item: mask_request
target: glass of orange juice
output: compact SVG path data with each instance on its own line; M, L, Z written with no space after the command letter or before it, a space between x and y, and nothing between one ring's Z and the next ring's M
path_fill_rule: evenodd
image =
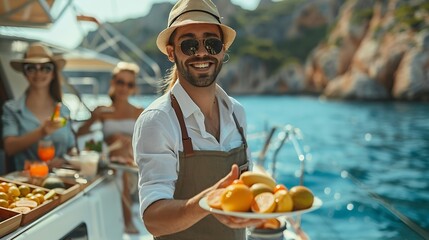
M38 156L42 161L47 162L53 159L55 155L55 148L52 140L40 140L38 143Z
M41 177L39 178L45 177L47 176L49 172L49 168L47 164L44 162L33 162L30 166L30 176L35 177Z

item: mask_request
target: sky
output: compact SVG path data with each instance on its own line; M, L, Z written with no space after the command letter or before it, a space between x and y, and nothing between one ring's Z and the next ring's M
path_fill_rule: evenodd
M67 48L71 49L79 45L84 35L89 30L95 29L97 25L90 23L78 23L75 19L76 13L93 16L100 22L115 22L124 20L130 18L135 18L145 16L150 10L153 3L164 2L168 1L174 3L176 0L72 0L73 4L67 8L66 12L61 16L51 28L47 29L34 29L22 28L0 27L0 33L6 31L15 35L34 38ZM249 10L257 8L259 0L230 0L235 4ZM163 20L167 23L167 18Z

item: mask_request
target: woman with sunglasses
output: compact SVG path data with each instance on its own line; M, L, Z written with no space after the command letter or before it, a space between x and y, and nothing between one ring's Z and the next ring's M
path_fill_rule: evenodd
M129 101L129 97L137 92L136 81L139 72L139 68L135 63L119 62L112 72L112 78L110 84L109 95L112 101L111 106L99 106L91 113L91 118L82 125L78 131L78 136L89 133L93 124L98 121L102 123L102 129L104 140L109 147L109 161L134 166L135 166L131 143L131 138L136 120L143 109L132 105ZM125 233L135 234L139 232L132 221L131 206L132 200L131 195L137 188L137 175L129 172L124 172L122 178L123 182L122 199L122 204L125 228Z
M15 100L9 100L3 107L3 116L2 114L4 150L6 154L12 161L10 170L23 170L26 161L38 161L37 149L39 140L51 140L54 144L56 157L47 164L52 168L59 166L63 163L61 157L75 146L73 135L69 120L64 127L64 122L52 118L53 114L58 103L62 102L61 80L62 82L61 70L65 64L65 60L58 56L54 56L50 49L41 43L33 43L28 47L23 59L12 60L10 63L13 69L23 74L27 81L28 87L21 97ZM69 118L70 112L66 105L61 105L60 114L65 119Z

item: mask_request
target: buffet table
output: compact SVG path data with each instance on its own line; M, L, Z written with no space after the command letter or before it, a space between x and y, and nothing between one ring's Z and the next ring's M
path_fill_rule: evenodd
M121 197L117 182L115 181L116 175L114 171L110 169L105 169L98 174L94 179L83 185L82 189L75 195L69 199L35 220L2 237L1 239L21 239L29 240L33 239L37 240L42 239L122 239L123 229L123 221L121 203Z

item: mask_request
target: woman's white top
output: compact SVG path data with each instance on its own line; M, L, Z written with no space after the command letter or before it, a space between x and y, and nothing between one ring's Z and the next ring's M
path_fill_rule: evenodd
M106 138L112 135L120 133L125 134L131 136L133 133L136 120L134 119L107 119L103 121L103 123L102 130L104 138Z

